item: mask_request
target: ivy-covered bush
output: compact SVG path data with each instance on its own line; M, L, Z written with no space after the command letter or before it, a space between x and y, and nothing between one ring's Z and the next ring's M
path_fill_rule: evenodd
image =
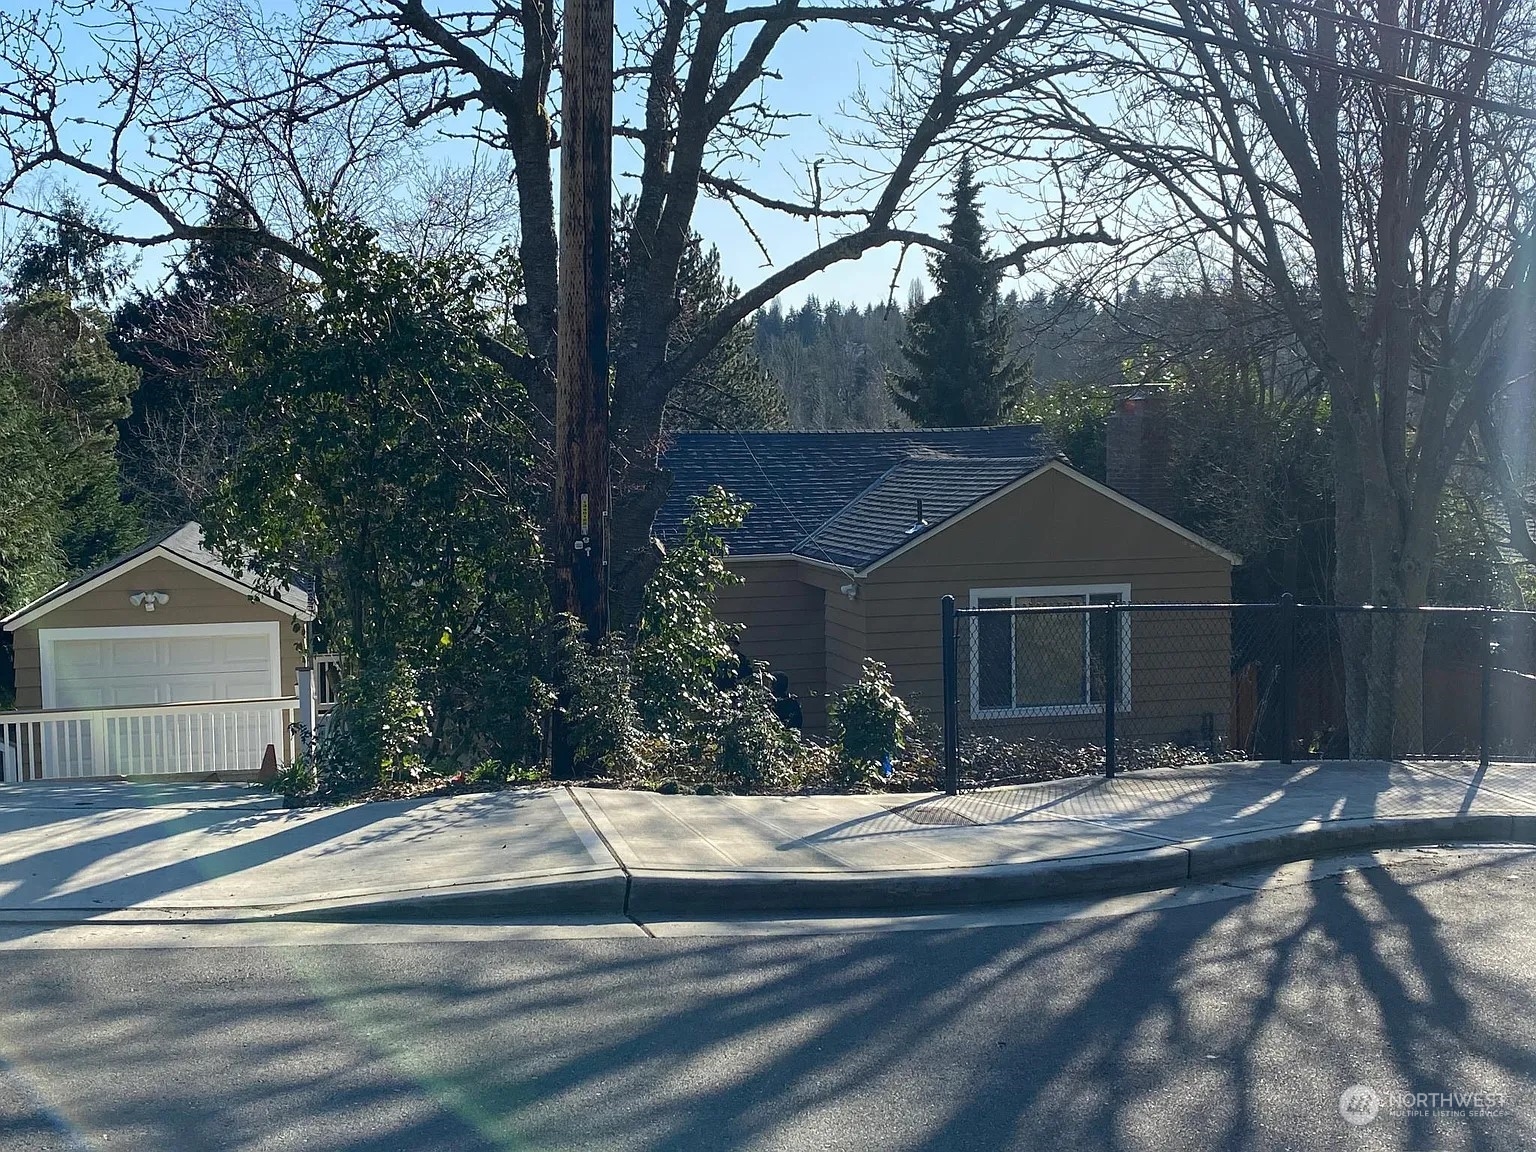
M728 549L719 532L740 527L751 508L716 485L694 500L694 511L685 519L681 538L664 551L662 561L646 588L637 625L633 656L635 694L645 725L656 734L697 746L700 736L719 723L723 703L719 672L735 658L731 644L740 629L717 618L713 608L719 590L741 580L725 566Z
M430 732L428 711L417 695L416 675L403 662L390 666L370 662L342 682L337 701L313 750L317 790L323 795L340 795L365 791L420 777L427 766L424 757Z
M913 718L903 700L895 693L887 668L876 660L864 659L859 680L839 690L828 705L832 736L844 771L843 784L851 786L868 780L876 767L903 749L906 734L913 724Z

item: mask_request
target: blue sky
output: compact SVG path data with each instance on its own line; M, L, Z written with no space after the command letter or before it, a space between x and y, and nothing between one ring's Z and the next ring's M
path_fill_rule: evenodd
M787 32L771 61L784 79L769 84L768 97L779 110L801 117L785 123L787 138L776 142L755 166L739 164L734 175L765 195L801 200L796 184L804 184L805 164L828 151L828 129L838 126L840 109L861 84L870 91L883 91L889 78L885 70L870 60L866 38L850 28L824 25ZM809 295L863 304L884 301L900 249L895 246L831 267L781 296L786 306L797 306ZM702 197L695 218L696 229L719 247L725 272L744 288L769 274L761 251L729 206L715 200ZM816 247L815 226L782 214L759 211L751 214L752 224L777 266L788 263ZM905 258L897 298L904 299L909 281L926 275L922 255L913 251ZM940 205L925 203L919 219L928 224L937 224ZM616 154L615 172L624 170L623 152ZM834 231L824 226L823 239L830 239Z
M841 109L860 86L879 93L888 82L888 71L870 59L869 46L860 32L823 23L789 31L769 62L783 77L767 84L767 99L780 110L798 117L785 123L786 139L774 141L758 162L739 161L730 174L768 195L798 200L807 162L829 153L828 131L842 120ZM788 290L781 298L787 307L796 307L809 295L861 304L882 302L888 293L899 250L896 246L867 254L861 261L841 263ZM719 248L725 273L744 288L771 272L755 243L729 206L702 196L694 219L696 229ZM811 223L758 209L750 213L753 224L777 267L815 248L818 233ZM905 299L909 283L926 277L924 254L912 250L905 259L897 289L897 299ZM469 144L446 140L430 148L431 154L462 163L469 161ZM634 168L626 141L615 143L616 189L627 190L623 173ZM936 228L942 216L938 197L930 194L920 206L916 224ZM168 252L150 251L141 258L140 280L157 279ZM78 28L67 42L79 65L95 48ZM156 220L143 208L127 208L123 214L141 229L158 231ZM101 203L96 192L71 179L63 182L80 189L91 202ZM284 0L277 0L267 10L286 7ZM822 236L830 239L835 230L824 226Z

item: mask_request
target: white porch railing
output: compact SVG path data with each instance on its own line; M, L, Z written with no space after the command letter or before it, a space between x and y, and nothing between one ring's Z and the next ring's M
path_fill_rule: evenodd
M272 745L280 764L293 758L293 739L289 732L298 710L297 699L270 699L134 706L107 709L0 712L0 779L7 781L122 776L255 772L260 768L267 747Z
M334 654L318 654L311 657L310 665L314 670L314 681L317 712L322 715L330 711L335 705L341 679L341 656Z

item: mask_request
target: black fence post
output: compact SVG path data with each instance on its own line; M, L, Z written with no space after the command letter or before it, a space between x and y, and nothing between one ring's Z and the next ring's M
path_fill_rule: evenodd
M948 795L957 795L959 788L958 739L958 671L957 667L956 602L954 596L946 595L941 600L942 673L943 709L943 746L945 790Z
M1482 628L1481 632L1482 646L1480 712L1480 767L1485 770L1490 766L1491 689L1493 660L1497 645L1493 637L1494 614L1490 607L1484 607L1482 615Z
M1105 669L1104 710L1105 778L1113 778L1117 768L1116 730L1117 696L1119 665L1119 617L1120 609L1118 603L1110 602L1105 610L1106 624L1103 656Z
M1293 595L1288 592L1281 597L1280 606L1282 634L1281 640L1280 689L1280 723L1281 763L1288 765L1293 761L1294 736L1293 727L1296 699L1295 641L1296 637L1296 602Z

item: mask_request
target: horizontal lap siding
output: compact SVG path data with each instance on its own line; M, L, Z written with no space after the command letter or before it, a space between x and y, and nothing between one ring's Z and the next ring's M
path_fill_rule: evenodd
M1194 743L1208 731L1212 738L1225 739L1229 724L1233 688L1230 647L1230 615L1224 612L1131 613L1131 713L1124 727L1125 738L1138 743Z
M885 663L910 706L937 722L942 713L939 602L948 593L964 608L973 588L1129 583L1133 602L1210 602L1230 599L1230 565L1218 556L1063 474L1046 473L874 570L862 581L863 633L869 655ZM1226 633L1200 628L1179 651L1155 651L1139 617L1132 617L1132 717L1146 716L1148 729L1180 733L1212 713L1218 732L1224 731L1230 698ZM1076 729L1076 722L1011 719L997 722L1016 731L1053 724ZM968 710L968 669L961 669L962 710Z
M156 557L116 577L71 602L59 606L14 634L17 710L42 708L38 631L42 629L263 622L278 621L281 682L285 694L295 692L303 639L302 627L294 631L292 617L170 561ZM128 595L145 589L167 592L170 600L151 614L128 603Z
M17 710L33 710L41 707L41 681L39 640L35 628L22 628L13 635L13 662L15 693L15 706Z
M858 680L867 651L866 634L866 608L862 588L851 599L841 589L851 583L859 583L849 574L819 566L803 565L802 572L808 581L815 582L823 589L825 598L824 626L826 639L826 681L829 693Z
M800 564L799 569L801 577L807 584L818 588L823 596L822 632L824 639L824 686L829 697L839 689L858 680L866 653L865 638L865 606L859 593L852 600L841 590L854 579L849 573L816 564ZM825 726L814 730L819 734L826 734Z
M790 680L791 691L800 698L807 729L815 733L825 730L825 646L823 636L823 591L800 579L799 566L795 561L734 563L729 566L744 581L722 589L716 597L716 614L724 621L742 625L741 650L750 659L766 663L772 671L784 673Z
M834 607L829 599L826 617L827 668L827 682L830 688L835 689L858 680L868 649L863 626L863 612L857 608Z

